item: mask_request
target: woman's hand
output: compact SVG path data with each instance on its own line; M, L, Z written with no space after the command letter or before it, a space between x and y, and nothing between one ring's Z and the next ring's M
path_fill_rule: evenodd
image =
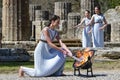
M91 25L89 24L89 23L85 25L87 26Z
M89 34L93 31L91 30L87 32L89 33L87 34Z
M103 30L104 28L104 26L103 26L99 28L99 30Z
M70 50L67 55L71 57L73 56L72 52Z
M71 51L69 50L61 49L62 53L69 56L70 57L72 57L73 56Z
M80 26L77 25L75 26L71 27L73 28L76 28Z
M67 55L68 52L66 50L62 49L61 48L61 52L65 55Z

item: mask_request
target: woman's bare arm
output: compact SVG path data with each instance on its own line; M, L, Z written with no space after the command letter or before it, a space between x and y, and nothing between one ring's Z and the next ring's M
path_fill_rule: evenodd
M105 24L99 29L103 30L107 25L107 22L105 18L104 18L103 23Z
M72 57L72 53L68 48L61 40L61 38L59 41L61 45L61 47L67 51L67 55L70 57Z
M91 19L86 26L89 26L93 24L94 20L94 16L92 16Z
M84 17L79 24L74 27L74 28L79 27L84 23L85 19Z
M56 49L62 52L63 52L63 50L55 45L56 44L53 44L50 38L49 31L48 33L48 28L44 28L43 31L43 33L49 46L51 46L51 47Z
M66 52L67 50L67 55L71 57L72 57L72 53L68 48L62 41L59 36L59 33L56 38L59 42L59 43L63 50L64 49Z

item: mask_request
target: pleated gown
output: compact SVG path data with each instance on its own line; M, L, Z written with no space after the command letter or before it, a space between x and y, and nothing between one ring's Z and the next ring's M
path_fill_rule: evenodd
M86 27L83 28L82 35L82 47L86 48L87 47L91 47L91 33L87 33L90 31L91 27L92 26L85 26L89 23L90 19L86 18L84 20L84 26Z
M48 43L40 41L37 45L36 49L35 47L34 56L34 68L32 68L22 67L23 71L30 76L35 76L39 77L43 76L41 77L46 76L58 76L62 74L64 68L64 64L66 59L66 56L64 54L57 50L49 46ZM56 30L48 29L48 31L50 35L51 40L55 40L54 39L56 36L58 32ZM44 35L45 34L41 33L41 38L39 39L46 40Z
M104 31L99 29L101 28L100 27L104 26L103 25L103 20L106 18L102 15L104 14L97 15L99 14L95 14L93 15L94 19L94 24L92 36L93 43L93 47L104 47Z

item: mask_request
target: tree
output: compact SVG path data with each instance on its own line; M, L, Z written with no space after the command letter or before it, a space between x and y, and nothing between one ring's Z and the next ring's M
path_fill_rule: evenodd
M116 6L120 6L120 0L96 0L101 7L102 12L104 12L109 9L111 8L115 8Z

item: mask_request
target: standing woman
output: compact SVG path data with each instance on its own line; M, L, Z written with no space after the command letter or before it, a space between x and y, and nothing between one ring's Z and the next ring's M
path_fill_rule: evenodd
M91 33L90 33L92 29L91 30L91 26L87 26L88 22L89 24L90 18L90 11L88 10L85 11L85 16L77 26L74 27L80 27L83 23L84 25L82 33L82 47L86 48L87 47L91 47Z
M94 25L92 33L93 47L104 47L104 31L103 31L106 26L107 26L107 22L103 14L102 14L99 6L96 6L95 9L95 13L92 17L88 25L92 24L93 22L94 24Z
M72 53L71 52L61 40L58 33L55 29L55 28L59 26L60 18L59 16L55 15L50 19L50 22L48 26L44 28L43 29L41 33L41 35L39 43L38 43L36 48L34 52L34 68L29 68L21 66L19 70L19 75L20 77L24 76L24 73L28 74L30 76L35 76L39 77L44 76L59 76L63 75L64 64L66 59L66 55L70 56L71 57L72 57ZM61 48L56 46L54 43L51 42L55 39L57 39L59 42L61 46Z

